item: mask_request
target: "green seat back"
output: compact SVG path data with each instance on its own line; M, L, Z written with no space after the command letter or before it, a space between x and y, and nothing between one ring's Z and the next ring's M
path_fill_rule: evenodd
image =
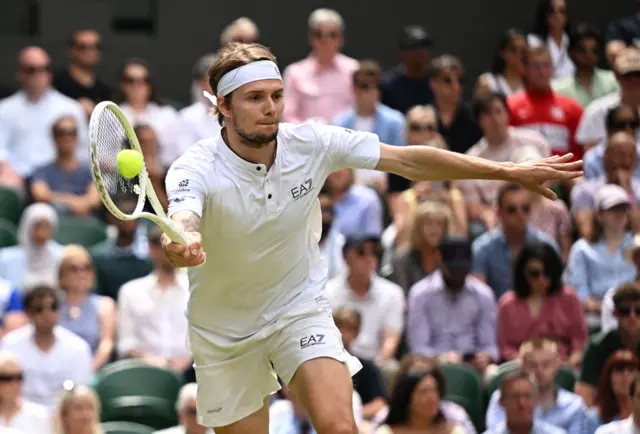
M151 427L137 423L130 422L126 421L114 421L110 422L102 423L101 426L104 434L153 434L155 431L155 429Z
M15 225L11 222L7 220L0 218L0 247L6 247L13 246L17 244L17 229Z
M78 244L83 246L89 248L103 241L107 238L106 229L106 225L97 219L92 217L84 217L62 216L60 219L59 226L54 238L58 242L63 245L72 244Z
M445 399L456 403L465 408L471 420L474 424L478 432L482 432L484 423L484 398L482 381L480 377L472 367L461 364L446 363L439 366L446 377L447 387L447 394Z
M24 208L24 201L20 195L14 190L8 188L0 187L0 218L7 220L16 225L18 224Z

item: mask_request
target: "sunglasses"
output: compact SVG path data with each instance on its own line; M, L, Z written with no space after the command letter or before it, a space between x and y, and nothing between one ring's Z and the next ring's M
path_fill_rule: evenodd
M518 212L519 211L521 211L526 214L530 213L531 208L531 204L526 204L521 206L511 205L507 206L505 209L508 214L514 214Z
M629 129L638 129L640 126L640 122L639 122L635 120L617 120L612 123L613 130L614 129L618 130Z
M23 373L6 374L0 373L0 383L20 382L24 380L24 376Z
M89 51L93 50L100 51L102 50L102 47L100 43L93 44L89 43L78 43L74 44L74 48L81 51Z
M618 308L616 308L616 313L621 316L630 316L632 311L635 315L636 316L640 316L640 306L631 307L629 306L622 306Z
M370 83L364 83L356 82L355 85L358 89L365 90L369 90L378 89L379 87L379 85L378 84Z
M337 39L341 37L341 33L337 31L329 31L327 32L317 31L318 30L311 32L311 35L316 38L321 39Z
M20 67L20 70L25 74L29 75L33 75L39 73L49 73L51 68L49 64L45 65L24 65Z
M546 275L544 269L534 268L530 268L525 271L525 273L528 277L532 279L536 279Z
M433 124L409 123L409 130L412 132L435 132L437 127Z
M126 84L148 84L149 82L149 78L148 76L142 77L138 77L124 76L122 81Z
M70 136L74 136L73 137L77 136L77 131L75 128L71 129L60 128L56 128L54 131L54 135L58 137Z
M54 302L47 306L43 305L34 305L31 310L34 314L40 314L44 312L46 310L50 310L56 313L59 309L59 304L56 300Z

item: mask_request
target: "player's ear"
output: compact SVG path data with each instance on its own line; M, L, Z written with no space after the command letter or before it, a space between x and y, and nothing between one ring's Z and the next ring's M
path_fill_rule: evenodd
M219 112L225 117L230 117L230 102L231 98L227 97L218 96L217 99L217 107Z

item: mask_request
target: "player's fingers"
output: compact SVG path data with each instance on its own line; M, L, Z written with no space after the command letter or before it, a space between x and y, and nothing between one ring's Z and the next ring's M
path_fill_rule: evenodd
M555 156L549 157L545 160L551 163L551 161L555 163L569 162L573 159L574 155L571 153L570 153L560 156Z
M177 255L181 255L187 250L187 246L181 244L170 242L165 247L165 251L166 249L167 253Z
M201 234L193 232L195 233L189 233L189 250L193 256L197 257L202 251L202 241Z
M577 170L581 168L583 164L582 160L578 160L580 161L571 162L559 163L551 163L547 165L557 170Z

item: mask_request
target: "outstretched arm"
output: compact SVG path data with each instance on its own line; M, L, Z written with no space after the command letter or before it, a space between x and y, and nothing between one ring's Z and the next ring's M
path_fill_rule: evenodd
M200 220L200 216L193 211L183 210L184 211L179 211L172 215L171 219L178 225L179 229L185 232L198 232Z
M188 236L189 241L189 245L183 245L172 242L165 233L162 236L161 242L168 260L170 264L176 268L201 266L206 260L206 254L202 248L202 239L200 233L198 232L200 220L199 215L193 211L185 210L177 212L170 217L184 233Z
M543 195L551 199L556 199L555 193L543 185L547 181L564 180L573 179L582 176L582 161L571 162L572 154L519 164L508 162L495 162L488 160L426 146L396 147L380 143L380 158L375 170L393 173L414 181L427 180L436 180L449 181L467 179L476 179L499 180L521 184L529 190Z

